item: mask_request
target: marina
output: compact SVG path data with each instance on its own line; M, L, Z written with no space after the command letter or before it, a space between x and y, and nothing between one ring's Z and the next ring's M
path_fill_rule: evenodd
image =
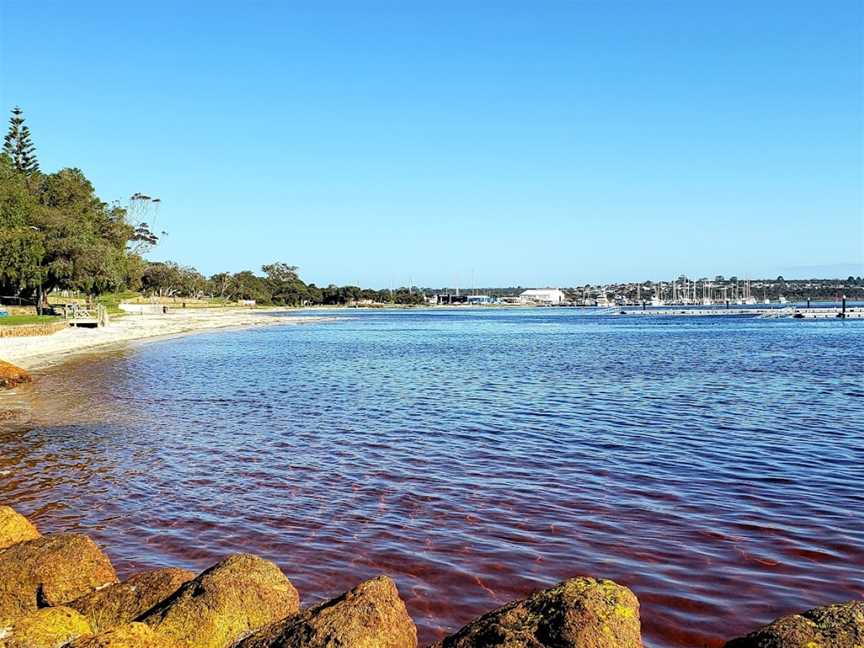
M615 313L621 316L665 317L737 317L803 319L864 319L864 307L847 307L828 306L822 307L799 308L795 307L770 308L760 307L734 307L694 308L656 307L641 309L621 309Z

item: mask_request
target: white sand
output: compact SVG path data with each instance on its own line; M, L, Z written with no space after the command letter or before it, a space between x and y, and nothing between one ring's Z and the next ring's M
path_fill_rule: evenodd
M169 309L168 314L128 315L111 319L108 326L96 329L71 327L49 336L35 336L0 338L0 358L26 369L33 369L60 361L70 354L92 350L99 347L158 337L166 337L224 328L239 328L269 325L313 323L333 319L325 317L294 317L283 315L274 318L273 313L287 312L287 309L259 310L237 308L233 309Z

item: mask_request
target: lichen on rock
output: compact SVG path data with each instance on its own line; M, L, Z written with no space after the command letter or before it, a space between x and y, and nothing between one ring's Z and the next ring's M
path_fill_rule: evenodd
M729 641L725 648L864 648L864 599L815 608L808 611L783 617L745 636Z
M57 648L66 644L80 636L90 634L92 630L86 619L76 611L67 607L60 606L39 609L30 612L16 619L8 626L2 629L2 637L0 637L0 648Z
M144 623L134 622L98 634L81 637L64 648L186 648L185 645L158 633Z
M383 576L365 582L336 598L303 611L295 616L277 622L260 630L239 642L235 648L323 648L346 647L359 648L415 648L417 644L416 628L407 611L394 582L390 578Z
M0 550L5 549L15 544L25 541L39 538L41 535L35 526L25 517L17 512L9 506L0 506Z
M180 587L177 592L138 619L179 644L187 644L191 648L225 648L256 629L296 613L299 608L299 597L295 588L275 564L256 556L245 554L237 554L229 557Z
M642 648L638 600L630 590L611 581L582 577L565 581L554 587L536 593L526 599L511 603L489 613L433 646L439 648Z
M114 584L87 594L67 604L82 613L89 621L95 633L101 632L132 621L140 616L175 593L182 585L195 577L195 572L177 568L164 568L141 573L132 576L124 582Z
M117 581L116 574L109 560L89 537L78 534L58 534L18 543L0 552L0 621L13 619L41 607L62 605L94 590Z
M10 363L0 360L0 389L7 388L11 388L21 384L31 382L33 377L25 370Z

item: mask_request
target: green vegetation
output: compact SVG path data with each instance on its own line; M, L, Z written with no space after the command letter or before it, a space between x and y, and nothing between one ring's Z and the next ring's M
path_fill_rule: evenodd
M126 212L122 207L105 203L97 197L93 187L80 170L69 168L46 175L39 170L28 128L24 125L20 110L15 108L0 160L0 296L36 304L40 315L46 303L45 295L52 290L76 290L92 295L134 284L138 281L144 264L139 256L128 251L127 246L135 235L135 229L126 219Z
M28 175L38 172L39 166L35 154L35 147L32 142L28 125L24 125L23 111L17 105L12 111L9 130L4 139L3 153L8 156L16 170Z
M312 304L343 304L361 300L401 304L423 304L423 294L414 290L374 291L352 286L319 288L300 279L297 267L279 262L263 265L260 275L248 270L235 273L221 272L207 278L195 269L170 261L150 262L143 257L160 239L143 218L147 211L162 201L136 191L125 205L103 202L81 170L69 167L47 175L40 171L32 139L20 108L14 108L0 159L0 301L34 304L40 316L50 304L73 300L65 295L80 295L106 306L110 313L119 313L119 301L138 295L187 299L208 299L217 304L250 299L257 303L296 306Z
M62 320L62 318L55 316L41 315L17 315L15 316L10 316L0 317L0 326L34 325L35 324L46 324Z

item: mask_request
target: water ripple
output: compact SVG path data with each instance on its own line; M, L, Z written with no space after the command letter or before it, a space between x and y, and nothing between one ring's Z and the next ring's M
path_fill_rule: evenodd
M721 646L722 640L789 611L864 595L864 461L862 383L864 328L860 323L699 319L638 321L541 308L537 311L356 313L334 324L216 333L149 344L48 369L35 385L8 397L31 408L27 426L4 420L0 436L0 495L36 520L44 530L81 530L99 539L123 574L166 563L200 569L232 551L253 551L279 562L309 604L382 571L394 575L425 640L431 641L496 605L563 578L583 574L610 577L633 588L641 599L647 646Z

